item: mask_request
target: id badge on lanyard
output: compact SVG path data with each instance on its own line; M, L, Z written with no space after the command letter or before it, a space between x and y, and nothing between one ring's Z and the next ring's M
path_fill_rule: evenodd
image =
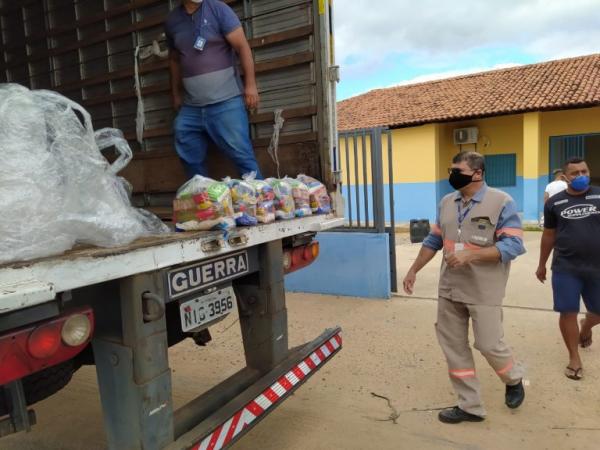
M195 49L199 51L203 51L206 43L206 39L201 36L198 36L195 41L194 46Z
M202 26L205 22L204 15L204 10L205 6L203 3L200 8L200 13L199 24L193 18L195 25L195 29L194 48L198 51L203 51L205 47L207 40L202 36L201 32Z

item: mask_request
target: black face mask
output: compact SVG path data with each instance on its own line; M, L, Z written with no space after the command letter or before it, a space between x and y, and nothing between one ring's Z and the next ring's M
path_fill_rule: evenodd
M453 170L449 177L449 183L455 190L459 190L469 185L473 180L473 175L466 175L461 173L460 170Z

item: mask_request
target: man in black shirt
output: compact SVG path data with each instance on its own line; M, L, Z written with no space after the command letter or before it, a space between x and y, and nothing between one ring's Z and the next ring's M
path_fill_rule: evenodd
M544 207L544 231L542 236L540 258L536 276L543 283L546 279L546 263L553 249L552 284L554 300L554 310L560 313L559 323L561 332L569 353L569 363L564 374L569 378L579 380L583 376L582 364L577 345L584 347L591 345L592 335L592 327L600 323L600 187L590 186L590 173L586 162L580 158L572 158L563 166L568 188L550 198ZM581 296L588 311L580 329L577 322L580 304Z

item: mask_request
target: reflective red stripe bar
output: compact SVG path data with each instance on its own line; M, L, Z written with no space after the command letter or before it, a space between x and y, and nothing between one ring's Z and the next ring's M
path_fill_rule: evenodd
M233 438L235 430L238 424L241 417L243 411L239 411L239 412L235 414L233 420L226 437L224 441L224 445L227 445Z
M325 344L327 348L330 352L331 353L335 351L335 349L333 345L329 340L328 342L325 343L327 344Z
M204 437L199 443L194 446L192 450L219 450L229 444L239 434L274 404L280 402L285 395L296 388L299 383L293 384L287 378L302 380L310 374L319 366L332 357L335 352L342 346L342 335L338 334L332 338L337 343L337 347L329 340L305 359L294 367L232 417L219 426L210 434ZM262 408L257 401L266 404L262 395L272 404ZM323 348L330 352L326 358ZM282 395L278 394L282 389L286 392ZM227 433L223 438L222 433ZM320 361L315 364L315 360Z
M207 448L207 450L214 450L215 447L220 436L223 426L224 425L220 425L215 431Z
M287 391L289 391L293 386L285 377L281 377L278 381L281 386Z
M265 412L264 411L264 410L254 399L251 403L246 406L246 410L247 408L252 414L256 416L260 415Z
M279 398L279 396L274 392L272 388L268 388L264 393L263 395L270 401L273 403L275 403Z
M297 367L292 370L292 371L298 378L300 380L304 379L306 375L304 373L299 367Z
M321 361L325 360L326 358L324 354L321 349L322 348L320 348L315 351L315 352L317 356L318 356Z

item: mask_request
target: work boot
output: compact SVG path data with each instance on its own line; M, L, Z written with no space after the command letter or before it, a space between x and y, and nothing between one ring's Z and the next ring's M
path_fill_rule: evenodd
M511 386L506 384L505 402L506 406L512 409L518 408L523 402L525 397L525 393L522 380L518 384Z
M479 416L468 413L464 411L457 406L445 409L439 412L438 417L441 422L451 424L455 424L460 423L464 421L475 422L480 422L484 420L484 417Z

